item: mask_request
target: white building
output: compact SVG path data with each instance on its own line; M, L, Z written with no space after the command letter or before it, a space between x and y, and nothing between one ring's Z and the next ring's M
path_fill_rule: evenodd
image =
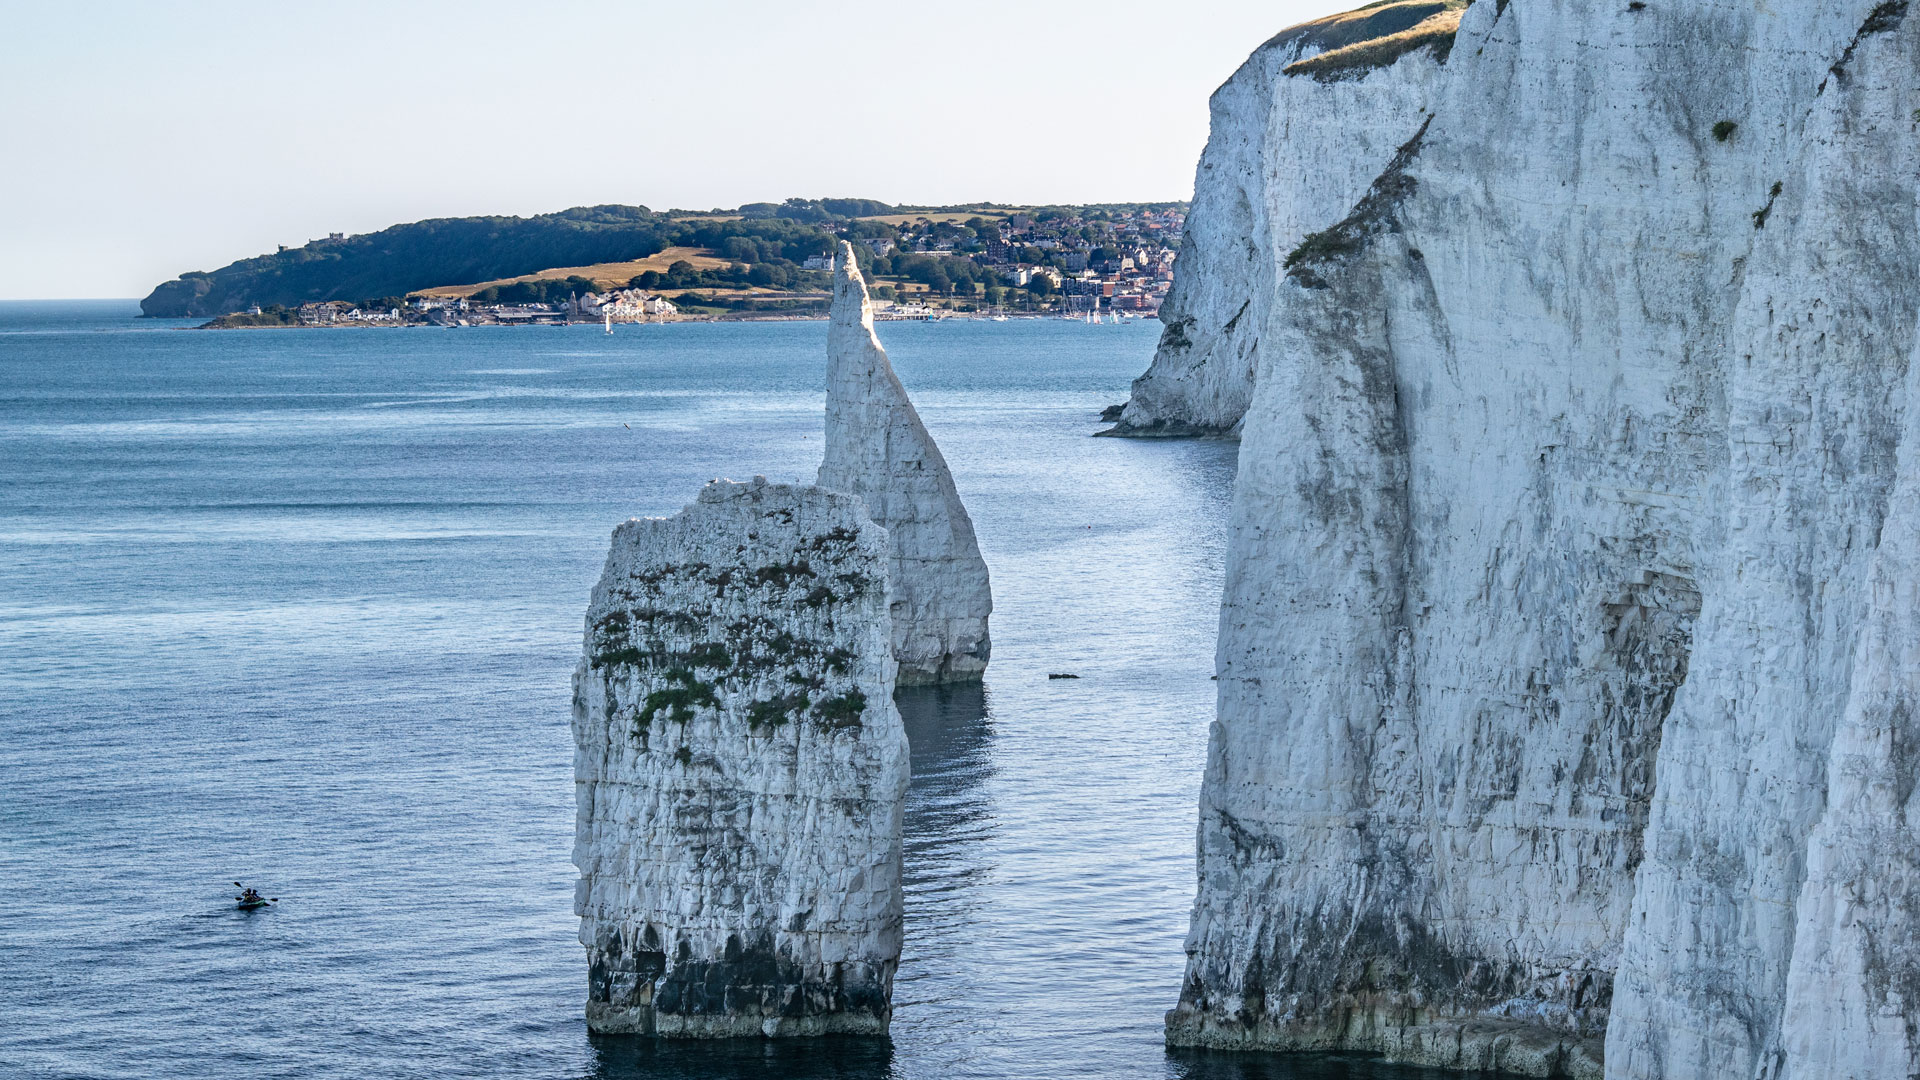
M601 300L598 311L617 321L640 321L653 317L662 317L677 314L677 306L665 299L653 296L640 289L628 289L609 292Z

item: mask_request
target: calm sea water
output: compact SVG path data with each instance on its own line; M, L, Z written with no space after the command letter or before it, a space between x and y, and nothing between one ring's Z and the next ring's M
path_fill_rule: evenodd
M711 477L810 480L819 457L825 325L814 323L437 330L187 332L121 303L0 304L0 1074L10 1077L979 1077L1312 1078L1412 1076L1359 1062L1166 1053L1160 1014L1176 1000L1192 881L1195 804L1213 698L1211 663L1233 445L1088 439L1150 356L1159 323L1093 327L1062 321L883 325L884 340L955 472L995 579L994 659L983 690L903 696L915 772L906 819L907 933L892 1040L686 1046L589 1037L581 1019L586 969L572 911L569 685L588 593L616 521L677 511ZM252 916L231 910L232 880L257 884L280 905Z

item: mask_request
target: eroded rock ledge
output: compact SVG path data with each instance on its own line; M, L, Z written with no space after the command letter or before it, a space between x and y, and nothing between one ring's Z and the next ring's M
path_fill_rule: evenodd
M594 1031L701 1037L886 1032L901 941L901 814L909 770L905 732L893 702L887 536L853 495L753 481L713 483L673 518L632 520L619 527L589 610L584 655L575 675L578 910L590 964L588 1022Z

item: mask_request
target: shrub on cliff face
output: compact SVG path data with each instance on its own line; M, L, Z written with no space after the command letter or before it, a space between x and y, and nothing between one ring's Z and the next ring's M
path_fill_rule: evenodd
M1737 123L1731 120L1722 120L1715 123L1711 130L1712 134L1716 141L1724 143L1730 139L1738 127Z
M1783 182L1777 181L1772 184L1767 201L1762 208L1751 215L1755 228L1760 229L1764 228L1770 216L1776 201L1783 189Z
M1318 271L1323 265L1338 262L1363 247L1368 237L1383 229L1397 230L1398 226L1391 220L1393 212L1400 202L1416 189L1416 180L1406 172L1417 153L1433 120L1430 114L1415 135L1399 148L1390 164L1375 180L1366 194L1347 217L1327 229L1307 235L1284 260L1285 275L1308 289L1328 288L1328 282Z
M820 703L816 708L816 713L824 725L831 728L841 728L857 726L867 704L867 698L862 691L855 689Z
M1906 16L1909 6L1908 0L1886 0L1869 13L1858 32L1859 37L1869 34L1890 32L1898 29Z
M1359 248L1359 237L1350 231L1336 227L1307 235L1284 259L1284 269L1291 271L1301 266L1347 254Z
M1182 349L1191 347L1193 343L1188 332L1195 325L1195 319L1191 316L1182 316L1165 324L1159 348L1164 349Z

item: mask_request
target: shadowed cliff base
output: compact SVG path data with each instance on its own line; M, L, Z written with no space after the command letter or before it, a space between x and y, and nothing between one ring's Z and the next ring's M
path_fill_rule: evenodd
M1223 1023L1205 1013L1176 1010L1168 1014L1169 1054L1215 1052L1258 1065L1239 1073L1225 1072L1220 1076L1273 1077L1321 1075L1311 1070L1335 1062L1367 1063L1375 1072L1352 1075L1393 1075L1449 1077L1472 1074L1601 1080L1604 1074L1602 1038L1556 1034L1531 1023L1480 1017L1413 1022L1413 1016L1375 1017L1356 1011L1347 1015L1345 1027L1324 1028L1306 1024L1296 1026L1262 1020L1254 1023ZM1300 1060L1306 1068L1296 1075L1274 1061ZM1331 1058L1321 1056L1335 1050L1342 1054ZM1368 1053L1366 1057L1346 1057L1356 1052Z
M1135 425L1123 422L1116 423L1113 427L1093 433L1094 437L1136 438L1204 438L1237 439L1239 434L1238 425L1222 427L1189 423L1181 421L1161 418L1144 425Z
M590 1034L593 1059L585 1080L837 1080L891 1080L895 1053L890 1040L884 1037L828 1036L798 1041L773 1039L663 1040L642 1037Z
M1169 1048L1166 1056L1168 1080L1461 1080L1460 1071L1389 1063L1376 1055L1352 1053L1334 1054L1286 1054L1179 1048Z

